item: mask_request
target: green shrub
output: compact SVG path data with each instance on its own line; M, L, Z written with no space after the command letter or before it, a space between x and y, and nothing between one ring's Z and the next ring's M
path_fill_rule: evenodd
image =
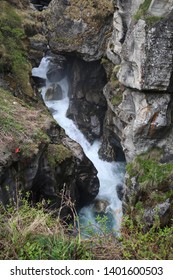
M156 216L154 225L146 232L143 231L144 226L139 220L138 224L134 223L132 219L128 216L125 216L123 220L122 229L121 231L122 233L120 240L122 247L122 258L128 260L132 259L139 260L169 260L173 259L173 241L172 237L173 231L173 226L169 227L160 228L159 221Z
M81 242L79 234L75 237L68 234L68 226L66 226L60 221L59 217L53 219L52 213L46 213L41 204L36 207L31 207L25 199L22 199L22 201L18 201L16 208L14 206L10 207L5 211L1 205L0 218L0 259L14 259L27 260L25 259L34 260L48 259L54 260L87 259L91 259L92 257L86 246L85 242Z
M126 165L126 169L130 177L133 177L137 175L137 179L140 185L146 188L147 187L151 189L157 188L163 184L167 181L169 181L170 178L173 174L173 164L171 163L163 163L165 164L160 163L160 159L163 153L162 149L154 148L138 156L130 163Z

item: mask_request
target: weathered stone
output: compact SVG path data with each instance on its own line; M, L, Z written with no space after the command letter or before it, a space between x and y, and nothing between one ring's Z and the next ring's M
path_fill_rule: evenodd
M100 200L96 199L94 202L94 209L96 213L106 213L106 209L109 204L110 203L106 200Z
M122 184L118 184L116 187L117 195L120 200L122 200L124 195L124 188Z
M149 13L150 13L154 16L159 16L157 17L166 16L173 8L172 0L152 0L149 8Z
M126 34L129 26L132 19L132 15L138 10L139 6L143 1L143 0L134 1L132 0L117 0L116 2L115 9L113 17L113 30L112 35L107 45L107 57L116 65L120 64L121 60L121 54L122 46L126 37Z
M172 139L171 108L171 94L144 93L144 92L133 91L129 89L124 91L122 94L122 102L118 105L114 106L111 102L112 97L111 88L108 84L104 89L104 94L107 100L110 109L104 125L105 127L108 126L115 134L120 139L121 145L125 154L127 162L128 161L132 160L136 154L139 154L147 150L155 145L164 149L165 151L165 156L173 153L171 146ZM165 139L165 134L167 136Z
M58 82L64 78L65 74L64 69L60 67L57 65L51 66L50 64L50 68L47 73L47 77L49 81L49 82L53 83Z
M172 91L172 54L173 50L172 46L173 34L173 28L172 23L173 11L168 16L153 25L153 27L148 27L147 19L139 19L137 23L132 22L127 32L126 38L122 48L121 57L122 61L120 70L118 74L119 81L128 87L135 88L141 90L170 91Z
M47 12L47 20L49 45L52 51L56 53L62 52L71 53L75 52L80 54L85 60L99 60L104 53L106 49L106 44L107 38L111 32L111 28L113 9L113 1L107 0L101 3L100 1L96 0L85 3L83 0L73 0L68 3L62 0L52 0L48 8Z
M41 51L42 51L43 54L47 49L47 41L44 35L38 34L36 34L36 35L29 38L30 47L32 50Z
M169 225L171 213L170 212L171 204L168 198L165 202L158 204L157 204L155 208L146 209L143 216L143 220L147 226L151 227L154 223L156 218L156 216L158 216L160 220L160 226L163 227L167 225Z

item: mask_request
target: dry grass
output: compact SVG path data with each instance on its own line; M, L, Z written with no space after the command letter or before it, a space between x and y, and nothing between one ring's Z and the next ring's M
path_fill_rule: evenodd
M15 156L15 149L20 147L20 151L23 156L30 156L36 152L38 147L40 143L47 142L49 141L48 137L46 133L46 129L48 128L50 123L50 119L46 113L41 109L37 109L33 107L30 107L20 99L14 97L11 93L4 89L0 88L0 142L0 160L3 164L3 159L9 156Z

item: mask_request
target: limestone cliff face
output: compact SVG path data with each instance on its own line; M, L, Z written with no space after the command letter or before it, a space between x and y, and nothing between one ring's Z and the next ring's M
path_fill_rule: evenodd
M109 107L105 119L103 129L98 127L102 126L103 120L99 120L97 112L97 107L92 106L95 102L93 97L88 104L89 92L76 84L79 77L79 69L81 74L81 81L85 71L88 66L83 66L84 70L82 72L81 66L76 65L73 69L71 100L71 106L69 109L69 114L78 124L84 131L88 131L89 138L100 137L103 130L103 143L100 152L101 156L109 160L115 158L115 154L118 154L122 147L127 161L133 160L134 156L141 153L154 146L163 147L166 154L173 153L173 149L171 145L172 137L172 130L171 119L172 111L171 107L172 77L172 56L173 46L172 41L173 37L172 18L172 1L153 1L143 0L137 1L133 0L123 1L103 1L102 5L98 0L87 3L78 1L60 1L52 0L45 15L48 31L47 36L50 48L53 52L66 54L77 55L88 61L97 60L106 55L110 62L108 66L103 63L108 74L107 79L110 81L104 90L104 94L107 100ZM93 87L93 96L95 96L100 92ZM78 112L77 108L81 108L80 101L84 107L81 112Z
M117 74L119 84L125 88L121 90L121 100L119 91L118 95L115 87L106 86L104 92L110 106L113 122L113 130L119 137L125 153L127 161L132 160L136 154L139 154L154 146L158 146L164 148L165 154L173 154L171 142L172 142L172 103L171 99L172 85L172 71L173 63L172 59L173 45L173 32L172 23L173 13L172 11L173 5L172 1L142 1L117 1L117 9L114 14L114 27L111 39L108 45L107 54L108 58L115 64L120 65L113 69ZM111 104L112 97L117 98L119 94L119 100L118 104Z
M113 27L113 32L108 45L107 52L107 56L116 66L112 68L112 80L104 87L104 94L108 102L109 110L105 119L105 132L109 126L109 130L106 135L109 136L111 130L111 139L115 139L119 139L126 157L127 162L132 162L127 165L127 171L125 179L125 193L123 201L124 211L136 220L139 213L141 223L142 221L145 225L145 230L152 225L157 214L162 226L170 223L172 212L172 185L171 181L173 169L173 150L172 146L173 134L172 116L173 116L172 98L173 70L173 30L172 26L173 12L173 1L146 1L133 1L117 1L117 6L114 14ZM137 211L138 207L144 210L143 215ZM107 147L110 143L110 138L107 137Z

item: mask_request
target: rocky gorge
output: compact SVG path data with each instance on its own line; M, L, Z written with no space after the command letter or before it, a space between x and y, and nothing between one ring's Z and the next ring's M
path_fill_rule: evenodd
M65 190L67 201L69 196L77 209L90 203L97 195L99 191L99 182L97 176L97 170L83 152L80 146L69 138L61 127L54 121L42 102L39 90L46 80L31 75L31 68L38 66L43 56L48 55L52 57L52 65L48 75L52 83L63 77L65 72L68 77L70 86L69 93L70 104L67 114L81 130L91 144L97 139L101 139L101 144L99 152L100 158L107 161L122 161L127 163L124 186L119 188L119 196L122 201L124 213L129 214L134 221L144 223L144 231L153 225L156 214L160 220L161 226L168 226L172 225L173 201L173 187L172 183L173 173L173 113L172 99L173 81L173 25L173 0L106 0L102 1L94 0L87 1L75 0L28 1L12 0L0 2L2 13L0 24L0 58L0 94L2 100L0 104L1 113L0 120L0 200L5 206L12 198L15 202L17 192L19 188L23 194L29 191L32 204L44 199L50 199L52 209L58 209L61 204L61 195ZM62 95L61 90L54 86L47 93L47 99L58 99ZM71 212L67 204L63 207L62 216L65 217Z

